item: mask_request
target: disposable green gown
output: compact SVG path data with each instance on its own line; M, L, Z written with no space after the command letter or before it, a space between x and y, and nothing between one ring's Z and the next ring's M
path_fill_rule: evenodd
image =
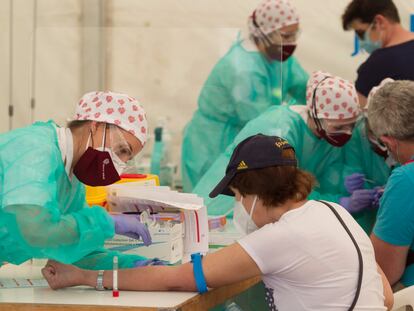
M276 106L271 107L258 117L248 123L221 155L216 160L194 189L194 193L204 198L208 211L209 215L222 215L229 211L233 206L234 202L234 198L229 196L220 195L214 199L209 198L208 195L211 191L224 176L225 170L234 149L240 142L246 138L259 133L267 135L275 135L286 139L295 149L299 167L311 173L316 177L318 184L310 195L309 199L321 199L334 202L338 202L340 197L347 195L343 183L343 171L344 160L342 148L332 146L323 139L317 138L311 131L300 114L292 110L294 106ZM298 108L303 111L307 111L305 106Z
M99 206L89 207L85 199L85 188L74 175L71 181L66 172L59 147L54 123L50 121L46 123L38 122L31 126L14 130L0 135L0 263L5 262L19 264L31 258L48 258L67 263L74 263L78 261L80 266L91 269L110 269L112 265L112 256L116 253L107 251L102 248L105 239L111 238L114 234L114 223L105 210ZM120 267L132 267L134 262L144 257L118 254L120 258Z
M371 189L377 186L384 186L386 183L391 172L390 168L385 162L384 158L375 153L371 147L367 136L365 119L361 119L357 123L350 141L344 146L345 156L345 165L346 163L345 175L349 175L353 173L361 173L371 181L365 183L365 189ZM368 234L370 233L375 222L377 210L367 210L353 215Z
M283 63L275 61L271 63L258 51L247 50L243 44L243 40L238 39L223 58L217 63L210 74L201 91L198 101L198 108L184 130L182 149L182 177L184 191L190 192L215 160L234 139L247 122L258 116L269 107L281 104L281 94L283 94L283 102L301 104L306 104L306 84L309 76L293 56ZM283 83L280 82L283 75Z

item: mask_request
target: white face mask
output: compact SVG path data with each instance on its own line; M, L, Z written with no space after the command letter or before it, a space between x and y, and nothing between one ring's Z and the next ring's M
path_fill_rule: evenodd
M109 153L114 166L119 176L120 175L121 175L124 170L125 170L127 166L125 162L122 161L110 147L104 147L106 136L106 123L105 126L103 138L101 147L96 148L96 150L102 151L106 151ZM88 139L86 150L88 148L90 139L91 137L91 133Z
M127 164L123 161L109 148L110 155L116 170L120 176L125 170L127 166Z
M237 230L242 233L246 235L250 234L258 229L257 225L254 222L252 218L253 213L255 208L257 199L257 195L256 195L253 202L250 212L250 216L247 212L242 203L243 199L243 196L241 200L242 201L236 201L234 208L233 217L233 222Z

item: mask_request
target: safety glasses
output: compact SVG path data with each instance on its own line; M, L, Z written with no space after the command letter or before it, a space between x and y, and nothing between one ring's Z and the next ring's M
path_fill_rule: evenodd
M344 122L340 120L335 120L321 119L321 124L326 133L333 134L338 134L345 133L352 134L352 132L354 128L357 121L357 117L351 121Z
M301 33L301 31L299 28L298 30L293 32L289 32L275 31L278 33L278 37L280 37L281 38L283 43L285 44L290 43L296 43Z
M369 126L367 119L366 118L365 124L366 136L371 144L372 144L378 148L382 151L387 151L387 147L386 146L380 139L376 137Z
M107 131L109 131L110 144L112 151L113 152L125 163L133 158L134 155L132 149L131 145L128 143L124 136L122 132L117 126L112 124L108 124L107 127Z
M360 40L364 40L366 38L366 34L370 32L374 26L375 22L374 20L368 27L367 29L363 30L355 30L355 33L359 39Z

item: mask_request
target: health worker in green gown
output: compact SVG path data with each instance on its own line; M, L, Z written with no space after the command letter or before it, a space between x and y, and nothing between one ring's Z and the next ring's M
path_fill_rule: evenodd
M50 258L92 269L109 269L112 265L113 254L120 256L120 265L128 268L152 262L141 256L123 255L103 249L104 241L114 236L115 233L142 240L148 246L152 241L148 230L136 215L110 215L100 206L88 206L85 199L85 184L92 186L105 186L118 181L127 161L131 159L141 151L147 139L147 124L145 112L137 100L124 94L109 92L92 92L84 95L77 106L75 116L66 128L60 127L52 121L35 123L28 127L16 129L0 135L0 263L5 262L19 264L31 258Z
M219 196L213 199L208 197L209 191L225 174L225 168L235 146L247 137L261 133L265 135L274 135L286 138L295 149L299 167L311 173L316 177L318 184L310 195L310 199L321 199L336 202L342 197L348 195L345 189L343 176L344 160L343 147L351 137L353 128L360 114L356 92L353 84L345 80L320 71L314 73L309 80L307 88L307 105L279 106L271 107L258 117L247 124L235 139L218 158L196 186L194 192L204 198L210 215L221 215L230 211L234 204L234 199L226 196ZM245 166L241 162L240 170Z
M379 200L383 192L383 189L390 175L392 168L398 164L389 154L386 147L373 133L368 123L367 112L369 104L374 94L385 84L395 80L387 78L382 81L380 85L375 87L370 91L366 105L363 111L363 117L358 122L353 132L352 138L345 148L346 176L344 181L349 197L344 197L341 202L354 216L360 220L360 223L367 233L371 233L372 228L375 222L378 206L379 208ZM356 195L362 195L366 196L365 204L351 204L351 198Z
M248 30L240 33L237 40L226 54L214 67L202 89L198 101L198 108L184 130L182 149L182 163L181 167L184 191L190 192L215 160L234 139L246 123L258 116L269 107L288 103L305 104L307 74L293 55L299 32L299 15L289 0L267 0L260 3L248 20Z

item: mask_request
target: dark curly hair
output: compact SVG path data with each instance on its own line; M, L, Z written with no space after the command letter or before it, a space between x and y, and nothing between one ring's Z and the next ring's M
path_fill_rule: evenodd
M307 198L316 182L313 175L294 166L274 166L270 167L242 172L238 173L232 180L230 187L238 190L241 195L257 195L263 202L264 206L278 206L284 204L287 200L301 201ZM291 149L287 149L283 151L282 156L289 159L295 159L295 152Z

